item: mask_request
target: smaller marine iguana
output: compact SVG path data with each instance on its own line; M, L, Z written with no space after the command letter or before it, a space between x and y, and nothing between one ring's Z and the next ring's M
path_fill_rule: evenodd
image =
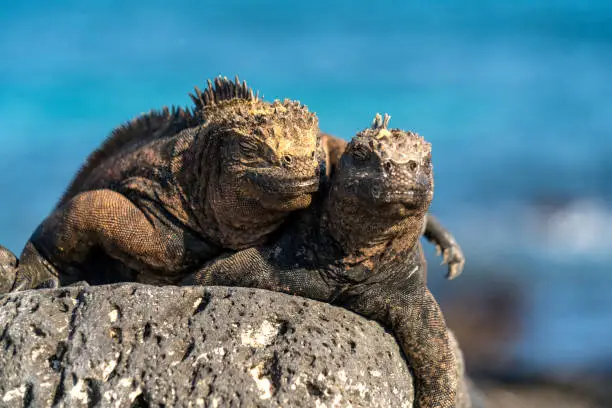
M451 280L461 275L465 264L465 258L462 250L451 232L440 223L437 218L428 213L424 224L425 228L422 235L431 243L435 246L437 255L443 257L442 264L447 264L448 268L447 279ZM348 142L343 139L334 136L327 133L321 133L321 145L324 150L324 155L326 172L327 178L332 174L347 146Z
M416 407L455 407L458 385L458 370L442 312L426 285L424 274L425 261L419 240L428 208L433 197L433 180L430 144L415 133L387 128L389 117L377 115L371 128L358 133L350 142L329 179L322 187L310 208L299 213L274 242L218 258L184 280L182 284L220 285L254 287L302 296L341 306L381 323L394 333L413 371L416 381Z
M32 288L48 280L54 286L84 280L92 284L125 281L162 284L175 283L195 267L229 249L237 250L265 242L267 236L278 228L291 212L308 207L319 183L318 122L317 116L298 102L290 101L269 103L259 99L246 84L220 77L203 92L197 89L192 97L196 106L193 111L175 109L149 113L115 130L99 149L92 153L53 211L34 232L21 255L13 290Z

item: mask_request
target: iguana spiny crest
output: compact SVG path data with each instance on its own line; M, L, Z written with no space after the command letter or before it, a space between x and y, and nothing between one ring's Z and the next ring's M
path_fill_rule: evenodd
M252 89L248 87L245 80L241 84L237 76L233 82L224 77L216 77L214 86L211 80L206 81L208 86L203 93L196 86L194 94L189 94L194 103L193 116L199 116L203 123L211 123L222 124L238 129L242 128L248 133L259 127L272 127L276 125L292 125L297 129L309 129L319 124L315 113L309 112L308 108L299 102L286 99L282 102L276 100L270 103L259 98L259 92L255 93Z

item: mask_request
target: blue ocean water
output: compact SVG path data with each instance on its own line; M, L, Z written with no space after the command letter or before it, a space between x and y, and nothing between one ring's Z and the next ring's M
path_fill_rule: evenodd
M287 97L300 100L318 113L322 130L347 138L369 124L376 112L390 112L392 126L414 129L433 143L436 187L433 211L453 230L465 248L469 263L465 273L480 273L469 265L505 265L496 272L530 284L527 294L532 307L525 317L529 329L514 352L532 367L612 365L612 274L609 266L612 259L612 105L612 3L605 1L499 1L389 2L385 5L368 2L276 2L125 2L105 0L94 2L0 2L0 242L18 253L34 228L44 218L88 153L100 143L116 125L150 109L172 104L188 105L187 92L214 76L239 74L268 99Z

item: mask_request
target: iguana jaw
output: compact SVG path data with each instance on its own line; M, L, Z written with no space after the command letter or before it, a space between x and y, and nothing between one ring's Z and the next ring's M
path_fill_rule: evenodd
M318 177L314 178L297 178L285 180L260 174L261 173L249 173L245 176L249 181L255 190L259 190L262 195L270 195L289 198L305 194L312 194L318 190Z
M403 216L411 212L418 212L430 205L433 197L433 180L428 177L407 178L403 180L398 180L388 176L380 177L373 171L372 177L366 177L356 173L343 174L346 169L340 169L333 182L335 200L350 203L357 208L363 208L381 218L393 218L399 215Z
M412 201L403 199L373 200L369 197L364 197L346 194L340 191L332 189L325 209L327 224L324 225L349 258L359 259L363 256L370 257L385 251L388 243L401 236L405 236L408 231L420 231L430 202L426 194ZM417 233L401 244L406 248L410 248L417 243Z
M356 190L358 199L370 205L376 206L378 205L383 206L391 204L399 204L409 208L418 208L429 205L433 196L432 186L427 182L420 183L420 182L415 183L411 182L407 183L397 183L392 180L389 182L375 179L371 180L368 187Z
M269 210L286 211L292 211L305 208L309 206L312 200L312 194L318 190L319 184L318 172L313 172L313 177L307 177L283 178L276 176L274 171L250 171L245 174L246 187L250 196L257 199L262 207Z
M266 194L261 195L258 201L260 206L264 209L274 211L289 212L307 208L312 202L312 193L298 193L293 192L289 193Z
M312 201L312 194L303 194L298 196L272 197L268 197L260 199L259 203L261 207L267 210L278 211L287 213L309 207Z
M353 178L356 174L351 171L349 162L344 162L332 177L330 193L326 206L329 222L327 226L332 235L348 256L360 256L367 253L369 257L385 251L386 244L397 237L405 235L406 231L419 230L433 196L433 184L431 180L426 184L409 182L401 183L394 182L388 178L366 177ZM407 248L416 244L418 233L413 237L401 244Z

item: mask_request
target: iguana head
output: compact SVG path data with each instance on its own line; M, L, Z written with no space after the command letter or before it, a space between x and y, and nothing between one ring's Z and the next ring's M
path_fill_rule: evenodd
M433 197L433 173L431 159L431 145L416 133L395 129L388 129L389 114L383 118L377 114L370 128L358 133L350 142L340 161L334 180L334 187L344 200L359 201L365 206L376 207L414 212L425 211L430 204Z
M325 201L325 226L348 256L344 261L353 264L365 261L370 262L376 254L391 253L398 254L415 246L421 233L425 215L433 197L433 178L430 144L415 133L398 129L388 129L389 116L376 115L372 127L358 133L349 143L329 181L329 194Z
M221 183L226 189L231 187L241 200L250 199L258 201L262 207L273 210L290 211L307 207L310 203L312 194L317 191L319 180L319 162L316 154L319 141L317 116L298 102L287 100L283 101L265 102L247 86L246 82L240 83L237 77L234 82L219 77L215 81L215 87L209 80L207 89L201 93L196 87L196 94L191 96L196 105L196 114L200 114L204 122L219 141L218 151L221 165L219 177Z

